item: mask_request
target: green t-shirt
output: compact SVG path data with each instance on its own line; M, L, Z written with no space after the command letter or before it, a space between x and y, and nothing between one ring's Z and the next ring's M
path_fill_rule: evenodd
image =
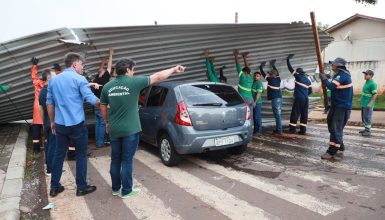
M375 80L368 80L370 81L366 81L364 85L362 90L361 101L361 107L366 107L369 103L372 98L373 95L377 94L377 84L373 81ZM371 108L373 109L375 105L375 101L373 101Z
M254 81L252 87L252 94L254 101L258 92L259 95L260 93L260 95L257 101L257 104L262 104L262 99L261 95L263 91L263 85L261 81Z
M2 85L1 87L0 85L0 94L6 92L10 89L10 86L6 85Z
M236 68L238 72L239 82L238 87L238 91L244 99L245 98L253 98L251 90L254 80L252 75L250 73L248 77L242 70L241 72L241 68L239 64L236 64Z
M103 88L101 94L100 101L102 105L109 105L110 107L108 114L109 121L110 127L110 134L111 138L115 138L124 137L135 134L141 131L141 127L138 110L138 102L139 94L142 89L150 84L150 76L136 76L130 77L126 75L122 76L118 75L115 80L108 82Z

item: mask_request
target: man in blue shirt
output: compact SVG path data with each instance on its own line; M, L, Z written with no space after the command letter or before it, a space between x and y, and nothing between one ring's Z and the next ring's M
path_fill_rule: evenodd
M44 146L45 152L46 174L51 175L53 156L54 153L56 148L56 136L52 134L50 125L51 125L48 115L46 104L47 90L49 80L57 74L55 72L48 69L45 69L42 74L42 78L46 78L46 80L44 86L40 92L39 97L39 105L41 117L43 118L43 128L45 133L46 141L45 148Z
M88 134L87 128L85 122L85 115L83 105L84 101L96 107L100 106L99 99L93 94L85 77L81 75L83 72L84 59L78 53L67 53L64 60L66 69L60 74L49 81L47 93L47 109L51 125L51 132L56 135L57 147L54 155L53 164L51 172L51 185L50 196L55 197L65 189L60 183L62 172L63 162L71 140L76 148L76 182L77 188L76 195L81 196L92 192L96 190L96 186L88 185L86 180L87 172L87 156Z
M295 70L291 65L290 60L295 54L290 54L287 58L287 65L290 72L294 76L295 80L294 100L290 117L289 129L289 133L296 133L296 128L298 119L300 116L300 130L297 134L306 135L306 129L308 118L308 108L309 102L308 97L312 92L311 82L302 68L298 68Z
M339 150L342 154L345 149L343 141L343 130L350 116L351 111L352 107L353 91L352 81L350 73L345 66L347 62L342 58L337 58L333 61L328 61L332 66L332 70L335 74L332 78L331 82L328 81L326 74L320 74L320 77L326 87L331 90L331 106L327 118L328 129L330 133L330 138L329 147L326 153L321 156L322 159L333 159Z
M281 80L279 73L275 65L276 60L272 60L271 59L270 64L272 68L270 74L266 74L263 69L266 63L265 61L260 64L259 68L262 75L266 80L268 82L267 89L267 99L272 101L271 102L272 110L275 118L276 124L276 128L273 132L273 134L280 135L281 135L283 131L282 126L281 112L282 100L282 96L280 88Z

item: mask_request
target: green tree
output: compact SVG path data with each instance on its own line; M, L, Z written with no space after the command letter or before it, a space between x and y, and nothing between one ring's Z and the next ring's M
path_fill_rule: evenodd
M317 26L320 30L325 31L327 28L328 30L329 24L324 24L321 22L317 22Z
M377 0L354 0L358 3L369 4L375 5L377 2Z

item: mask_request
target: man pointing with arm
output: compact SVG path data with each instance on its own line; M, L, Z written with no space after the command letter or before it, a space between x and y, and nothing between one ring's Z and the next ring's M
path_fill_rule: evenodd
M121 194L121 198L125 199L138 194L141 191L132 187L133 158L135 154L139 141L139 134L141 128L138 111L138 104L139 94L142 89L151 84L167 79L171 74L184 72L185 67L179 65L156 73L149 76L134 76L135 61L129 59L122 59L116 63L115 67L117 75L116 79L111 81L104 86L101 95L101 107L102 116L106 124L106 131L110 133L111 143L111 164L110 171L112 182L112 195L115 196ZM109 111L106 105L110 106Z

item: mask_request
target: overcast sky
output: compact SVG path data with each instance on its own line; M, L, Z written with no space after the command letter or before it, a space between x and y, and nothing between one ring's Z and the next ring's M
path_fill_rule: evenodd
M381 0L374 6L355 3L355 0L189 0L111 0L2 0L0 18L0 42L6 41L21 37L62 27L95 27L141 25L153 25L156 20L159 25L166 24L233 23L236 11L239 15L238 23L289 23L293 21L299 21L310 22L310 12L314 11L316 15L316 20L331 26L357 13L380 18L385 18L385 2Z

